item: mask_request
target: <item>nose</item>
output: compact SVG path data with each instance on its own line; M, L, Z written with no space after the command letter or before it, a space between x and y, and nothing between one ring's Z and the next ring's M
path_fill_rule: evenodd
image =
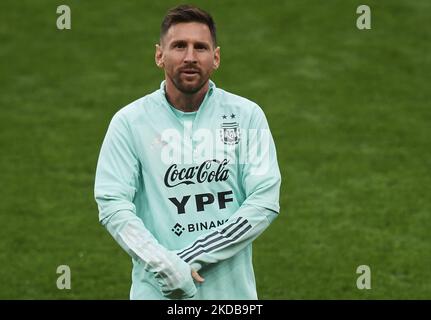
M184 62L187 64L193 63L194 65L197 62L193 45L189 45L187 48L184 59Z

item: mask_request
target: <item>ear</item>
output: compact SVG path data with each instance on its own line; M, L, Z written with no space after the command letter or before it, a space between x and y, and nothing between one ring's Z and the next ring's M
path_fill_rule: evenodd
M155 61L156 65L160 68L164 68L163 53L162 47L158 44L156 44L155 47L156 47L155 52Z
M213 69L215 70L219 68L220 62L220 47L217 47L214 51L214 58Z

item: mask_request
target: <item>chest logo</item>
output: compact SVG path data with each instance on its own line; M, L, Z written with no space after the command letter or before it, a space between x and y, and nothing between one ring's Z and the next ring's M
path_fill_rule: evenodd
M229 145L234 145L239 143L240 139L240 132L239 123L237 122L225 122L221 124L220 137L223 143Z

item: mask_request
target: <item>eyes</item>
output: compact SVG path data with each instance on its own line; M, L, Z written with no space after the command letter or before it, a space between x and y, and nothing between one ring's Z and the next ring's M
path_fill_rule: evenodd
M182 50L187 48L187 43L184 41L173 42L172 47L173 49ZM205 51L209 50L209 46L205 43L199 43L199 42L194 44L194 49L198 51Z

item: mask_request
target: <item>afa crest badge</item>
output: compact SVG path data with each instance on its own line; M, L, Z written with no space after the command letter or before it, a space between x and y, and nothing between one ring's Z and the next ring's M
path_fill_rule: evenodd
M233 145L238 144L240 140L240 131L239 124L236 122L231 122L227 123L222 123L220 131L220 137L222 141L224 144Z

